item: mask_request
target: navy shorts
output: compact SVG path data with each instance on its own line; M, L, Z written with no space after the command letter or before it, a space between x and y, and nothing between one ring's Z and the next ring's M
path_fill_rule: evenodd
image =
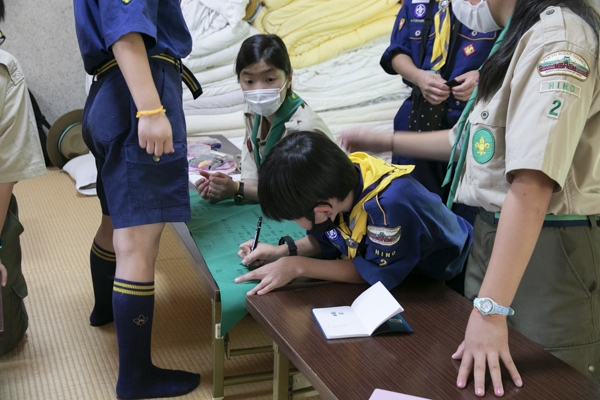
M110 216L115 229L164 222L185 222L190 220L190 202L188 188L188 173L186 129L182 103L182 83L180 73L174 65L156 60L151 60L151 70L163 106L172 128L174 153L161 155L159 162L155 162L150 154L138 144L136 108L123 77L118 67L114 67L92 84L84 110L82 128L84 140L96 159L97 175L97 191L101 204L103 214Z

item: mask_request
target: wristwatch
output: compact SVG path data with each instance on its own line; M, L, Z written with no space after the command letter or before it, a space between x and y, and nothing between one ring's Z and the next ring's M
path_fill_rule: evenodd
M287 243L289 254L289 256L296 256L297 254L297 247L294 240L289 236L282 236L279 241L279 245L283 245L283 244Z
M239 183L238 181L238 187L236 192L234 196L233 197L235 203L241 203L244 199L244 183L240 181Z
M475 298L473 302L474 308L478 311L483 315L503 315L507 316L514 315L514 310L511 308L498 305L495 301L490 298L485 297L483 298Z

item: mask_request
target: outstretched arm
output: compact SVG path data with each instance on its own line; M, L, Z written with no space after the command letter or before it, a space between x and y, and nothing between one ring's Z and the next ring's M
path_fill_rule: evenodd
M501 305L507 306L511 304L539 237L544 218L556 183L542 172L530 170L518 170L503 205L490 262L478 296L491 298ZM484 386L486 367L489 368L495 394L500 397L504 394L500 366L501 359L515 384L519 388L522 384L521 378L513 362L508 345L508 332L505 316L484 316L474 310L469 319L464 341L453 356L454 359L462 358L457 381L457 387L465 387L469 375L473 370L476 395L482 396L485 392Z
M262 260L276 260L263 265L263 266L235 279L236 284L256 279L261 281L256 287L249 291L247 295L260 294L265 294L288 283L292 280L299 277L353 283L360 283L364 282L350 259L344 260L322 260L309 257L320 254L320 247L318 241L309 235L295 242L298 249L298 256L285 257L289 254L287 245L273 246L259 243L258 247L253 252L249 252L250 241L240 245L240 251L238 255L244 259L242 264L247 265Z
M365 129L356 129L343 132L339 137L342 147L349 152L362 151L368 151L376 153L391 151L395 154L402 156L441 161L446 161L449 159L452 147L449 141L448 130L444 130L429 132L415 132L401 131L388 134L380 134L369 131Z

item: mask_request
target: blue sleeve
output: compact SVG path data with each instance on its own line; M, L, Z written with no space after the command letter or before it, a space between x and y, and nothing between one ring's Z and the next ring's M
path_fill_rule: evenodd
M364 254L353 259L355 267L364 279L371 284L381 281L388 289L395 287L414 269L427 276L441 280L448 280L461 272L470 248L472 237L472 227L464 220L447 209L438 196L430 192L409 175L395 180L377 197L365 203L365 210L369 214Z
M380 64L386 73L396 76L397 72L392 68L392 60L396 54L401 53L411 55L409 31L406 27L408 19L408 10L412 5L406 1L401 7L395 21L391 35L390 44L381 57Z
M119 38L126 34L135 32L143 35L148 50L156 44L157 32L158 11L159 7L158 0L131 0L127 2L120 0L100 0L99 5L100 15L106 48L110 48Z
M323 258L330 260L337 259L342 255L341 251L327 238L325 233L315 233L307 230L307 235L311 236L318 241L320 246Z

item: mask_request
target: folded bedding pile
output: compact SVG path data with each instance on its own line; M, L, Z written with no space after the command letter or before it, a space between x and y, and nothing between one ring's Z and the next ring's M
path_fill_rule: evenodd
M289 51L294 70L292 87L326 122L335 135L350 126L367 126L375 132L390 132L393 128L393 117L410 92L399 77L386 74L379 65L379 59L388 45L392 27L400 5L397 1L369 0L265 0L261 2L244 0L181 0L183 13L194 40L192 53L184 62L192 71L203 87L204 94L194 101L184 86L184 107L189 135L210 134L221 134L227 137L244 136L244 98L234 71L235 58L244 39L258 33L274 33L282 37Z

